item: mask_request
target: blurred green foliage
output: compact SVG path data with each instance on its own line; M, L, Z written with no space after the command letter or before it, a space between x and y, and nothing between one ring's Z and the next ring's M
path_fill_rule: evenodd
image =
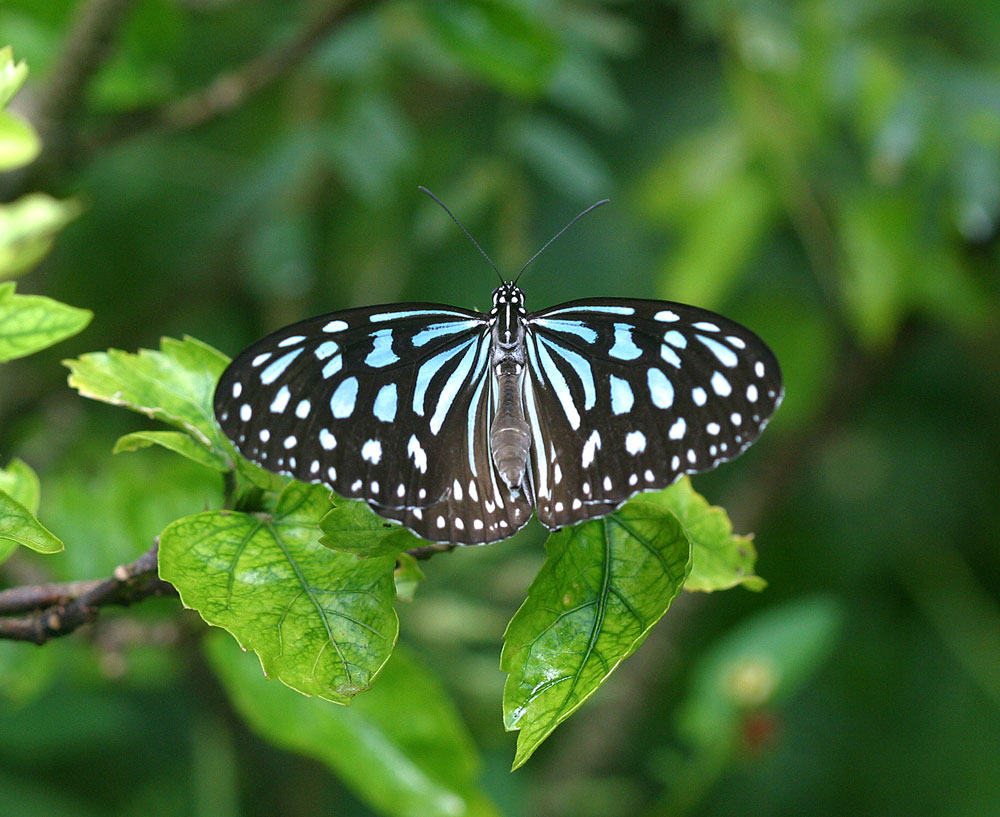
M11 493L18 459L40 476L40 516L67 544L63 555L13 554L0 569L1 586L102 576L141 553L170 521L221 505L219 478L197 464L156 449L112 457L116 438L148 428L126 412L78 399L57 361L96 350L156 348L162 335L198 337L229 354L292 319L357 304L412 299L486 307L492 274L442 212L415 190L425 183L454 209L505 270L514 270L575 212L600 196L613 199L539 258L523 279L531 308L594 294L666 297L716 309L752 327L774 347L786 373L787 399L762 441L735 464L694 481L699 491L729 511L737 531L753 530L766 592L681 596L635 656L513 776L507 773L514 739L499 732L497 705L504 683L495 648L544 558L537 527L496 546L435 556L412 602L399 611L403 634L435 687L422 695L450 713L463 772L442 779L438 756L420 769L438 786L473 787L506 815L759 814L994 815L1000 807L1000 709L995 656L1000 653L1000 525L997 521L1000 388L1000 7L990 3L721 0L660 3L469 0L363 3L312 39L255 94L228 84L230 108L199 90L292 42L324 4L137 0L111 29L104 59L66 49L89 19L72 4L22 0L0 7L0 37L32 71L5 110L42 133L41 154L28 168L0 176L5 202L33 193L81 204L51 217L19 288L95 311L85 333L0 368L0 488ZM43 648L0 642L0 815L391 813L343 782L302 729L284 740L239 719L194 642L204 627L173 600L153 600ZM398 692L399 719L422 704Z

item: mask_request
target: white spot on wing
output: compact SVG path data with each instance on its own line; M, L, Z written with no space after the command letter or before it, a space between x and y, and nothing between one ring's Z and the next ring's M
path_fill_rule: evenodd
M337 443L335 437L328 429L324 428L320 430L318 439L322 448L326 450L331 450L336 447Z
M635 455L644 451L646 447L646 438L643 432L636 430L627 434L625 440L625 446L628 454Z
M289 388L286 386L282 386L275 397L270 406L270 410L275 413L282 413L286 408L291 396Z
M381 444L378 440L370 439L361 446L361 455L363 459L375 464L380 462L382 455L382 448Z
M674 322L679 320L679 316L674 312L670 310L663 310L654 314L654 320L665 322Z
M587 440L583 447L581 461L582 468L587 469L593 461L597 451L601 446L601 438L599 432L595 429ZM584 490L587 491L589 487L588 483L584 483Z
M713 373L711 380L711 384L714 391L720 396L724 397L730 395L732 391L732 387L729 380L720 372L717 371Z
M667 409L673 404L674 398L674 391L672 383L660 369L653 367L647 371L647 382L651 399L654 405L661 409Z
M329 322L322 327L322 331L330 333L339 332L348 328L348 325L345 321L336 319Z
M427 460L426 453L421 446L419 441L415 435L411 435L408 442L407 449L407 454L413 459L415 467L422 473L426 473L427 469ZM422 488L421 493L425 493Z
M669 430L668 435L670 439L677 440L681 439L684 435L686 431L686 422L683 417L678 417Z
M612 375L610 377L610 388L611 404L612 410L615 415L619 415L627 413L632 409L634 402L634 396L631 387L627 381Z
M632 333L633 331L632 327L627 324L617 322L614 326L614 342L608 354L620 360L633 360L637 358L641 355L641 351L634 341Z

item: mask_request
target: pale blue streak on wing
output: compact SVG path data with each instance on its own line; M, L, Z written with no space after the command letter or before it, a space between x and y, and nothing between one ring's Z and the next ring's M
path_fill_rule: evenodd
M561 357L568 363L579 379L584 391L584 410L591 410L596 403L596 390L592 366L583 356L544 337L538 337L539 341Z
M424 402L427 389L434 375L452 358L473 344L476 339L470 338L440 352L422 364L418 369L413 398L413 411L420 416L424 416Z
M301 353L303 349L299 348L282 356L270 364L261 372L260 379L263 384L268 385L275 381Z
M436 316L443 316L467 319L469 316L465 313L442 309L423 309L419 310L406 310L380 313L376 313L369 316L369 321L373 323L378 322L386 322L415 317Z
M391 328L377 330L372 334L373 344L372 350L365 359L366 365L376 368L382 368L396 362L401 358L392 350L393 332Z
M577 429L580 425L580 415L573 401L569 387L564 377L546 349L534 342L534 337L529 335L526 343L529 353L529 358L536 356L561 405L572 428ZM540 378L540 383L544 383L544 378ZM537 372L538 367L536 363L534 367Z
M634 360L641 356L641 350L635 343L632 336L633 331L633 327L624 323L616 323L614 326L614 343L608 353L613 357L623 360Z
M480 326L481 322L476 320L466 320L432 324L412 336L412 344L417 347L422 346L431 341L441 337L465 331L474 331Z
M557 332L561 332L574 335L589 343L594 343L598 337L598 332L581 321L577 321L554 319L537 319L529 322L542 329Z
M468 350L456 368L448 378L438 397L436 408L429 422L430 431L436 436L439 432L443 423L447 416L462 385L468 377L473 365L477 350L475 346L470 346ZM480 337L480 346L485 346Z
M480 354L477 360L473 377L478 383L472 396L468 410L467 425L467 453L471 472L474 476L478 476L475 452L476 422L479 404L484 392L485 385L490 375L488 364L490 347L489 343L482 342L480 346Z
M635 311L634 307L606 305L605 306L589 305L584 305L582 306L575 306L545 311L546 318L556 315L575 312L591 312L604 314L625 315L633 315Z

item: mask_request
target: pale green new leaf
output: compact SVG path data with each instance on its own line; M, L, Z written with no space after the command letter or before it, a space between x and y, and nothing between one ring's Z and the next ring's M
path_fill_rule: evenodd
M24 546L41 553L55 553L64 550L63 543L39 522L27 508L4 491L0 491L0 562L4 561L19 546Z
M397 599L404 601L413 601L419 584L424 580L425 575L420 568L416 559L406 552L399 552L396 558L396 566L394 572L394 580Z
M209 448L217 456L228 458L229 446L223 439L214 419L212 404L215 386L228 361L227 357L210 346L191 337L180 340L163 337L159 351L141 349L137 355L114 349L104 352L90 353L64 363L71 371L68 383L83 396L128 408L181 429Z
M36 132L28 122L6 111L0 111L0 171L6 171L23 166L31 162L40 154L41 144Z
M724 509L709 505L708 501L694 490L689 478L685 477L663 491L643 495L643 499L652 502L676 515L691 538L692 546L692 568L683 589L693 591L710 591L728 589L741 584L749 590L762 590L767 583L754 573L756 553L751 536L733 535L731 523Z
M529 595L508 626L500 666L509 674L503 696L504 719L507 730L520 729L514 767L522 765L547 736L591 696L625 658L636 650L682 588L691 566L691 542L675 515L643 499L630 502L610 516L556 532L546 542L547 560L529 589Z
M488 817L498 812L476 785L479 762L472 743L454 705L432 675L405 650L398 647L372 689L355 699L349 707L338 707L321 700L299 696L265 678L253 661L241 654L232 640L220 633L212 633L205 643L208 658L234 705L255 731L275 745L319 760L335 773L352 792L378 814L393 817Z
M44 193L30 193L10 203L0 205L0 279L15 277L33 267L50 249L57 233L68 223L79 215L82 207L74 200L58 200Z
M15 283L0 284L0 363L25 356L50 346L81 331L91 321L92 313L87 310L74 308L43 296L15 294Z
M293 482L283 491L273 514L251 514L213 510L182 518L164 529L160 543L160 577L177 587L183 604L198 611L204 620L231 632L243 646L256 652L266 673L299 691L342 704L369 687L391 653L399 628L394 608L393 559L389 557L360 560L350 554L332 551L319 544L319 520L329 507L329 492L323 487Z
M0 48L0 108L5 107L22 86L28 74L28 67L24 61L15 62L12 49L9 45Z
M363 502L341 500L319 521L323 535L319 542L330 548L349 552L361 557L396 555L401 551L427 544L406 529L394 523L387 522L379 517Z
M39 480L33 469L21 459L15 457L5 469L0 469L0 490L5 492L33 514L37 514L40 501L40 485Z
M216 450L205 447L188 435L181 432L171 431L140 431L125 435L118 439L112 453L135 451L155 445L159 445L209 468L222 472L231 469L231 463Z

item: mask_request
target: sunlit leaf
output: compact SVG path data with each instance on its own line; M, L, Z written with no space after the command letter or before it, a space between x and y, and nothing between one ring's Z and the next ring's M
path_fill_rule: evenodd
M182 340L162 338L160 351L142 350L135 354L113 349L106 352L89 353L64 363L71 371L68 383L83 396L131 409L184 430L220 456L226 456L228 449L215 422L212 401L216 382L229 361L222 353L193 338L187 337Z
M5 107L22 86L28 74L28 67L24 61L15 62L12 49L9 45L0 48L0 108Z
M753 573L757 554L751 537L734 535L726 510L709 505L708 501L694 490L689 478L685 477L661 492L644 494L643 499L673 513L680 521L692 541L692 567L684 586L686 590L708 591L721 590L740 585L752 590L761 590L765 585L765 581Z
M50 346L81 331L90 321L93 315L90 311L71 307L43 296L29 295L19 295L15 293L15 283L0 284L0 363L25 356Z
M691 542L675 515L650 502L635 499L612 515L553 533L546 542L547 560L531 586L528 597L507 627L500 667L509 674L503 694L504 722L508 730L520 729L514 767L521 766L552 731L588 699L624 659L634 652L679 592L691 568Z
M63 543L39 522L27 508L4 491L0 491L0 562L6 559L17 547L21 546L46 554L61 552L64 548Z
M362 557L395 555L401 551L420 546L427 543L406 529L394 523L387 522L379 517L363 502L342 500L319 521L323 535L320 539L321 544L337 550L347 551Z
M171 431L140 431L125 435L118 439L112 453L135 451L155 445L158 445L188 458L200 464L218 471L225 471L231 469L231 463L213 449L206 447L187 434Z
M392 605L395 595L392 556L359 560L352 555L330 550L319 544L319 520L329 507L329 493L324 487L292 482L284 491L273 514L251 514L213 510L180 519L163 530L160 543L160 576L175 585L185 605L196 610L208 623L225 628L245 647L256 651L265 672L300 692L343 704L370 685L391 653L399 626Z
M37 514L40 500L40 485L39 480L33 469L22 460L16 458L10 461L6 468L0 468L0 490L5 492L33 514Z
M30 193L10 203L0 205L0 278L12 278L24 273L36 265L49 251L57 234L68 223L79 215L82 208L74 199L58 200L44 193Z
M28 122L6 111L0 111L0 172L20 167L29 163L37 157L41 149L41 144L35 131Z
M404 649L398 648L371 690L355 699L350 707L337 707L319 699L302 697L266 679L252 660L241 654L230 638L215 632L204 642L208 658L234 705L255 731L275 745L319 760L335 773L354 794L378 813L395 817L488 817L498 812L477 786L478 760L472 742L453 704L431 674Z

